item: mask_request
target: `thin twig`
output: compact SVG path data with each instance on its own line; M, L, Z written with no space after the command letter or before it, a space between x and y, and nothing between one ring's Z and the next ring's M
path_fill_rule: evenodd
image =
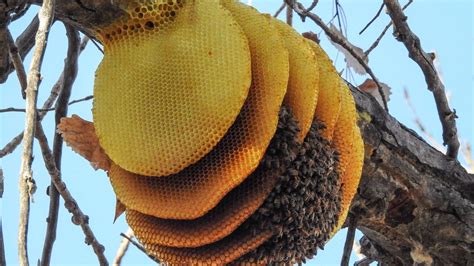
M68 107L69 106L79 103L92 100L93 99L93 95L90 95L79 99L73 100L68 103ZM0 108L0 113L13 112L19 112L24 113L26 110L24 108L20 108L8 107L9 108L1 109ZM41 108L37 109L38 112L46 112L55 111L56 109L56 107L52 107L52 108L45 109Z
M36 108L40 77L40 72L46 46L46 42L51 24L53 20L53 15L55 0L44 0L43 4L38 13L39 23L39 27L35 37L36 41L36 47L32 58L27 81L28 85L26 91L26 108L25 123L23 141L23 152L21 158L21 166L19 182L20 196L20 213L18 237L18 253L20 265L29 265L27 247L28 224L30 204L30 198L34 191L34 181L32 175L31 166L33 158L33 142L36 120Z
M277 17L278 17L285 8L286 7L286 3L284 1L281 6L279 8L275 13L275 14L272 16L276 18Z
M287 4L286 13L286 23L291 26L293 25L293 10L291 6L291 4ZM292 2L294 1L292 0L288 0Z
M317 5L319 1L320 0L313 0L313 1L310 6L306 9L306 12L311 12Z
M48 112L55 101L58 95L59 95L59 91L62 85L64 74L64 69L63 71L53 87L52 88L49 96L45 102L40 110L44 110L39 112L38 121L41 121ZM23 138L23 133L25 132L21 132L15 137L0 150L0 159L11 153L16 149L21 142ZM83 38L80 51L82 52L85 48L89 40L88 36ZM76 102L83 101L82 100L76 100ZM83 99L89 100L87 97Z
M407 18L402 9L398 1L394 0L384 0L384 2L387 7L389 16L391 17L396 29L395 35L397 40L403 43L409 52L409 57L418 64L422 71L429 89L433 94L438 111L438 115L442 125L443 131L443 137L444 145L447 145L447 151L446 155L452 159L456 159L458 154L460 145L457 133L456 120L456 113L451 110L445 93L445 88L439 76L433 63L433 59L422 49L420 39L411 30L407 22Z
M4 246L4 242L2 224L2 217L0 214L0 265L6 265L6 259ZM0 168L0 199L2 199L4 190L4 180L3 171L1 167Z
M321 18L315 14L311 12L307 12L300 2L295 2L293 5L291 0L285 0L287 4L290 4L295 11L295 12L299 14L302 19L308 17L316 23L320 27L321 27L326 34L331 40L333 42L338 44L348 51L358 62L371 77L376 84L379 92L382 97L384 104L385 109L388 111L388 106L386 100L385 94L382 86L373 72L369 66L365 62L363 58L353 49L351 44L348 43L347 39L341 38L338 33L334 32L334 30L327 26Z
M80 39L79 32L70 26L65 25L67 37L68 37L68 50L64 70L64 77L61 90L56 103L55 128L60 122L60 118L67 116L69 98L70 98L72 87L76 78L78 70L78 58L80 51ZM47 220L47 226L41 261L40 265L48 266L50 263L53 246L56 238L56 232L58 219L59 203L59 194L52 181L48 191L49 193L50 201L49 212ZM61 135L55 132L53 143L53 154L56 166L60 175L61 167L62 148L63 140Z
M384 29L374 42L364 53L367 56L376 48L385 34L392 25L392 21L390 21L390 22ZM403 10L405 10L413 1L414 0L410 0L404 5Z
M45 165L50 175L51 179L65 203L64 204L66 208L72 215L72 222L82 228L85 236L85 243L92 246L94 251L97 256L100 265L109 265L104 254L105 247L99 243L89 225L89 217L83 213L78 204L67 188L65 183L61 180L60 173L56 166L53 154L48 144L48 141L45 135L44 131L40 122L36 122L36 132L35 137L37 138L40 145Z
M125 238L129 240L128 241L145 254L151 259L159 264L161 262L158 259L147 253L147 252L143 246L142 246L131 238L126 235L122 233L120 235Z
M344 248L343 255L341 261L341 266L348 266L349 264L351 254L353 245L354 243L356 227L356 219L354 216L350 215L349 216L348 222L349 222L347 234L345 243Z
M25 69L23 64L22 59L16 46L10 31L7 28L7 37L9 48L9 52L10 58L15 69L17 74L21 89L21 94L24 100L26 98L27 78Z
M368 23L359 33L360 36L374 21L378 18L381 13L382 10L385 5L383 2L376 14Z
M129 239L124 237L121 241L115 257L113 263L114 266L118 266L121 265L122 260L126 253L128 249L130 243ZM125 235L129 237L129 238L133 237L133 232L131 228L129 228L126 233Z

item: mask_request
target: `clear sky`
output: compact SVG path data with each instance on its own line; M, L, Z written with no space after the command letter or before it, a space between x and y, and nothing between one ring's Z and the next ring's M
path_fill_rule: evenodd
M452 107L457 110L459 134L463 142L474 143L473 120L473 83L474 79L473 64L473 3L469 0L417 0L407 9L408 21L413 30L421 38L423 48L428 51L436 51ZM440 125L431 93L427 90L423 76L417 65L407 57L407 52L404 46L393 38L390 30L370 57L369 65L380 80L393 88L389 105L391 114L407 126L418 131L413 121L413 113L403 100L403 88L407 89L410 94L418 115L438 142L442 143ZM128 230L123 216L113 224L115 198L105 172L94 171L85 160L65 146L63 154L63 178L82 209L90 218L90 225L100 242L105 245L107 258L112 262L121 238L119 234ZM18 183L21 147L0 162L5 178L5 191L0 206L0 214L2 218L8 265L17 264L16 244L18 217ZM97 260L90 247L85 245L82 230L70 222L71 217L61 204L57 239L52 260L53 265L77 265L81 264L96 265ZM33 165L34 176L38 187L31 209L29 239L28 238L30 263L34 264L41 257L49 200L45 193L50 181L49 176L45 170L38 145L34 145L35 159ZM357 34L374 15L380 6L381 1L362 0L358 1L341 0L347 26L348 39L365 51L390 20L384 12L362 36ZM48 96L50 89L61 72L66 51L66 41L64 28L61 23L56 23L51 31L42 72L43 78L39 94L39 107ZM90 43L81 57L79 74L73 89L72 99L78 99L92 94L95 70L103 55ZM345 237L345 230L334 237L309 265L339 265ZM0 113L0 148L7 143L22 130L24 123L24 113ZM21 98L17 79L14 73L7 83L0 85L0 109L8 107L24 107L24 102ZM321 33L321 45L335 62L338 70L342 70L345 64L342 56ZM149 259L132 246L124 259L124 265L137 265L150 264ZM333 0L321 0L315 10L326 22L334 15ZM282 1L253 0L253 5L262 12L274 13ZM91 121L91 102L71 106L68 114L76 114ZM15 38L27 24L37 9L33 8L24 18L10 26ZM303 25L295 15L295 26L299 32L310 31L322 33L310 20ZM54 129L54 115L49 114L43 124L51 143ZM359 85L368 77L355 74L348 80ZM25 65L29 66L29 56ZM357 258L353 254L352 261ZM311 1L301 1L306 4Z

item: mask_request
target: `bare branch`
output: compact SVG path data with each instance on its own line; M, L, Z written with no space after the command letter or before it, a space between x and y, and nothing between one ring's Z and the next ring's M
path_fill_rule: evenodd
M114 259L113 264L114 266L118 266L121 265L122 260L126 253L128 249L130 243L129 238L134 237L133 236L133 232L131 228L129 228L125 234L128 238L122 238L120 245L117 251L117 253Z
M375 75L369 66L365 62L363 58L353 49L351 44L345 39L340 37L339 34L325 24L321 18L315 14L311 12L307 12L300 2L291 3L293 1L285 0L287 4L291 5L295 12L299 14L302 19L309 17L313 21L320 27L321 27L326 34L333 42L338 44L348 51L357 61L371 77L373 79L377 86L380 94L384 100L384 107L388 112L388 107L382 85L380 83Z
M44 103L41 109L39 109L38 121L42 121L42 120L48 111L54 110L54 108L50 109L53 104L58 96L59 95L59 91L62 86L63 78L65 74L64 69L59 78L51 90L50 95ZM23 137L23 132L21 132L15 137L0 150L0 158L4 157L9 154L13 152L18 146L21 142ZM84 50L89 40L89 37L84 37L81 44L80 53ZM91 95L86 97L72 102L70 104L77 103L83 101L90 100Z
M350 257L352 252L352 248L354 243L356 227L357 223L356 222L356 218L352 215L350 214L348 218L348 222L349 224L345 243L344 248L343 255L341 261L341 266L348 266L349 264Z
M68 107L69 106L79 103L91 100L93 99L93 95L90 95L79 99L73 100L68 103ZM8 107L9 108L1 109L0 108L0 113L15 112L20 112L24 113L26 111L24 108L20 108ZM41 108L37 109L38 112L43 113L41 112L46 112L55 111L56 109L56 107L52 107L52 108L45 109Z
M27 78L23 63L17 47L16 46L10 31L7 28L7 34L6 32L8 42L10 59L11 59L14 67L16 71L19 82L20 82L21 92L23 99L26 99Z
M291 6L291 4L287 4L286 13L286 23L291 26L293 25L293 10ZM294 2L293 0L289 0L289 1Z
M384 6L386 5L382 3L382 4L376 14L368 23L359 33L360 36L374 21L378 18L381 13L381 10L382 12Z
M159 264L161 262L158 259L148 254L144 247L142 246L131 238L126 235L122 233L120 235L125 238L129 240L128 241L145 254L151 259L154 261Z
M36 133L35 135L40 145L46 167L51 177L51 179L59 193L64 200L66 209L72 214L72 222L82 228L85 236L85 243L92 246L94 251L97 256L100 265L109 265L104 254L105 247L99 243L89 225L89 217L82 212L76 201L60 177L60 173L56 167L54 157L52 152L48 145L48 142L43 129L41 123L37 121L36 126Z
M26 108L25 123L23 141L23 151L21 159L21 166L19 182L20 194L20 213L18 237L18 252L20 265L29 265L27 247L28 222L29 218L30 198L34 191L34 181L32 175L31 166L33 158L33 140L36 121L36 110L38 90L40 78L40 72L50 26L52 22L55 0L45 0L38 13L39 23L39 27L36 36L36 47L32 59L28 76L28 85L26 91Z
M15 44L18 49L18 53L23 60L35 44L35 35L37 31L39 25L39 21L36 15L32 20L28 26L16 40ZM0 67L1 70L3 66L3 71L0 71L0 84L5 82L8 78L9 75L14 69L12 62L8 61L5 65L1 66Z
M275 16L275 18L279 16L281 12L285 9L286 5L287 4L283 1L282 5L280 6L278 10L277 10L273 16L274 18Z
M55 127L60 123L60 118L67 116L69 98L70 98L72 87L76 78L78 70L78 59L80 51L80 39L79 32L67 25L65 25L68 41L68 50L64 70L64 77L61 90L56 104ZM40 265L50 265L51 256L54 243L56 236L56 230L58 221L59 201L59 194L52 181L48 191L49 193L50 201L49 212L47 220L47 227L42 256ZM60 174L61 168L61 163L63 139L62 139L61 135L56 132L54 136L53 145L53 155L57 169Z
M443 128L443 137L444 145L447 145L447 156L453 159L457 158L460 145L457 134L456 119L456 113L451 110L445 93L445 89L444 85L440 79L435 67L433 63L433 59L423 49L419 38L411 30L407 22L407 18L397 0L384 0L385 5L387 6L388 12L396 28L396 32L394 32L396 39L404 44L409 53L409 57L413 59L419 66L423 72L429 90L432 91L438 111L438 115Z
M371 52L372 51L376 48L383 37L388 30L392 25L392 21L390 21L390 22L384 29L378 37L370 47L365 51L365 55L368 56ZM404 6L403 9L404 11L413 1L414 0L409 0Z

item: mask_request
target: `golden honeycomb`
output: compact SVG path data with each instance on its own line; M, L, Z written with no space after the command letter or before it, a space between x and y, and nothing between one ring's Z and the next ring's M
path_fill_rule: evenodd
M195 248L179 248L163 246L151 244L143 244L148 253L169 265L224 265L233 261L264 243L272 235L271 231L264 230L254 234L246 230L237 230L227 237L221 240L211 244Z
M152 176L167 176L178 172L187 166L197 161L210 152L233 124L247 97L251 80L250 52L247 40L243 32L230 13L214 1L153 1L139 2L141 7L130 10L130 19L125 23L121 21L100 33L104 40L104 57L96 73L93 109L93 118L100 144L113 161L122 168L137 174ZM167 23L161 22L164 15ZM148 27L149 23L157 26ZM129 28L123 30L124 24Z
M278 114L286 89L288 78L288 55L277 32L264 17L251 8L239 3L229 2L225 5L232 10L235 18L242 26L248 37L252 58L252 83L247 100L237 119L224 137L210 153L196 163L171 176L159 177L146 177L125 170L117 164L112 165L109 176L117 196L124 205L134 210L157 217L171 219L194 219L203 215L211 209L232 189L241 183L257 166L275 132L278 119Z
M143 243L175 247L194 247L201 246L215 242L230 234L260 207L283 173L293 160L299 148L297 140L298 127L296 122L291 117L284 107L280 114L279 127L263 159L258 167L242 184L233 190L224 198L220 201L218 205L205 215L197 219L191 220L176 220L156 218L130 209L126 212L127 221L138 239Z
M119 0L118 5L128 13L111 24L96 29L98 38L105 46L105 56L97 71L94 91L93 124L75 116L62 120L58 128L67 144L97 167L106 171L128 223L147 253L167 265L253 265L301 263L312 257L343 224L360 180L364 156L364 146L356 120L357 114L351 92L319 45L304 38L286 24L234 0Z
M341 79L340 86L342 95L341 100L341 109L334 133L333 140L333 144L335 148L340 154L338 171L340 176L342 193L341 212L337 228L335 229L334 233L341 228L344 222L352 200L354 196L358 186L362 169L364 154L364 149L359 128L357 126L357 114L353 97L350 90L345 83Z
M299 137L300 141L302 142L310 128L313 120L318 98L319 74L318 59L310 46L308 41L299 34L291 27L285 23L272 17L266 16L272 24L277 29L285 41L286 48L288 49L290 56L289 60L290 66L290 74L287 91L284 101L285 105L291 109L299 123L301 131Z
M322 130L321 134L327 140L331 141L333 136L334 130L341 108L341 95L339 83L340 81L340 77L328 56L319 45L312 41L308 41L313 50L318 58L319 68L319 88L318 103L316 107L315 115L320 121L324 123L326 128Z

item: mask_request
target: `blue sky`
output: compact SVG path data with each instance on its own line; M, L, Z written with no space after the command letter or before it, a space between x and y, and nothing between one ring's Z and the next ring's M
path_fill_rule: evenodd
M462 141L474 142L473 119L473 83L474 79L473 64L473 3L469 0L417 0L407 9L408 21L414 32L418 34L426 51L436 51L438 56L446 87L450 94L451 106L456 109L458 116L458 129ZM417 110L418 115L438 142L442 143L440 125L431 93L427 89L422 73L416 64L408 58L406 48L393 38L390 30L370 57L369 65L380 80L393 88L389 105L391 114L407 126L418 131L413 122L413 114L403 99L403 88L407 89ZM123 217L113 224L115 198L105 173L93 170L86 161L65 146L63 154L63 178L82 209L90 218L90 224L98 239L106 248L106 256L112 261L120 241L120 232L126 232L127 226ZM0 162L5 175L5 193L0 205L0 213L2 218L8 265L17 264L16 244L18 215L18 180L20 165L20 148ZM97 265L97 260L90 247L85 245L82 230L70 222L70 215L61 205L57 239L52 260L53 265L77 265L82 264ZM390 20L384 12L361 36L357 34L377 12L381 1L362 1L340 0L347 23L347 32L349 40L364 50L368 48ZM50 180L44 169L39 147L35 145L35 159L33 169L38 188L32 205L30 220L29 249L30 262L34 264L41 257L49 200L45 193ZM51 31L42 72L43 78L39 95L39 106L48 97L50 89L61 72L66 51L66 40L63 26L57 22ZM73 89L72 100L92 95L94 72L103 55L91 43L80 58L80 68L78 77ZM0 113L0 147L2 147L21 131L24 123L24 113ZM338 265L342 253L345 231L341 231L309 265ZM0 85L0 108L24 106L16 76L12 75L7 83ZM342 55L321 35L321 45L335 62L338 70L342 70L345 64ZM148 258L132 246L124 259L124 265L150 264ZM333 1L322 0L315 10L326 22L334 15ZM68 114L76 114L91 121L91 102L71 106ZM280 6L280 1L253 0L253 5L263 12L273 13ZM15 38L19 34L37 9L33 8L24 18L10 26ZM310 20L303 24L295 16L295 26L299 32L310 31L322 33ZM53 114L49 114L43 124L51 143L54 127ZM355 74L348 80L359 85L368 77ZM29 67L29 56L25 65Z

